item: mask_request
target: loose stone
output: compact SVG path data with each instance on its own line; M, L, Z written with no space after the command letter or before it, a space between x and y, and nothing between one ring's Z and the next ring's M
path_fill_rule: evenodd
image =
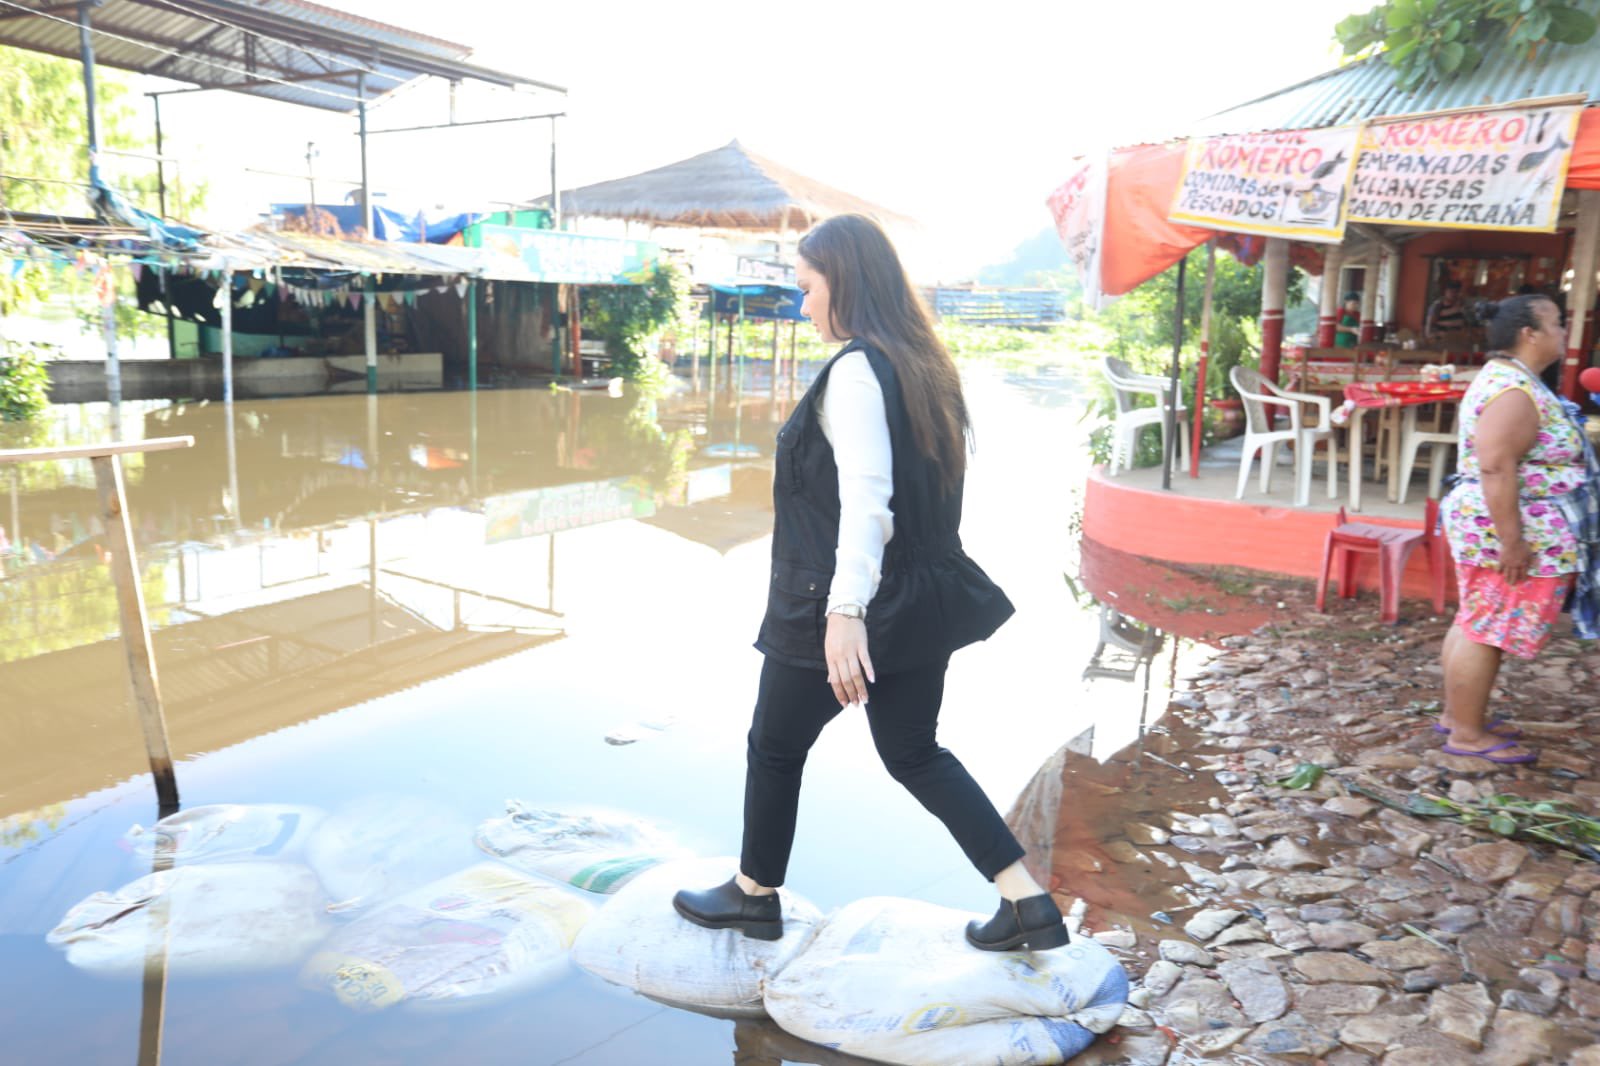
M1143 980L1144 987L1158 998L1164 996L1177 984L1183 973L1181 965L1163 959L1152 964L1146 973Z
M1194 940L1204 942L1212 939L1238 919L1244 917L1244 912L1236 909L1228 908L1202 909L1184 925L1184 932Z
M1344 1023L1338 1031L1338 1038L1342 1043L1374 1055L1381 1055L1399 1044L1400 1037L1425 1021L1427 1016L1421 1014L1356 1017Z
M1207 967L1215 966L1215 960L1212 955L1202 948L1190 942L1168 939L1159 942L1158 951L1161 959L1165 961Z
M1313 952L1297 957L1294 963L1295 969L1309 981L1320 983L1329 982L1352 984L1385 984L1389 979L1383 971L1348 955L1332 952Z
M1524 846L1507 841L1496 841L1454 850L1451 859L1464 876L1473 881L1488 884L1498 884L1512 877L1527 858L1527 850Z
M1378 931L1367 925L1349 921L1336 921L1324 923L1312 924L1308 928L1311 941L1316 947L1326 950L1345 950L1375 940L1378 935Z
M1275 966L1263 960L1231 960L1219 964L1218 972L1246 1015L1253 1022L1266 1022L1282 1017L1290 1007L1289 989L1279 975Z
M1128 840L1139 845L1166 845L1172 836L1165 830L1155 826L1138 823L1126 823L1123 828Z
M1481 1060L1494 1066L1529 1066L1555 1061L1556 1025L1542 1017L1503 1008L1496 1015ZM1575 1066L1580 1061L1575 1058L1570 1060Z
M1405 937L1394 941L1377 940L1362 944L1361 952L1377 966L1391 970L1406 970L1417 969L1436 964L1454 962L1454 956L1419 937Z
M1295 1005L1301 1012L1312 1016L1329 1015L1365 1015L1375 1010L1384 997L1384 991L1380 988L1365 985L1343 984L1300 985L1295 994Z
M1458 984L1437 989L1429 998L1428 1019L1435 1029L1471 1048L1476 1049L1482 1047L1482 1037L1495 1008L1483 986L1479 984Z
M1341 895L1356 887L1360 883L1354 879L1312 874L1299 874L1285 877L1275 882L1275 894L1278 898L1294 902L1315 901Z

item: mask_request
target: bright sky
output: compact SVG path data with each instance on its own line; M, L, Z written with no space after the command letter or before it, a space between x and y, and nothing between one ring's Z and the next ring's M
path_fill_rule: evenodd
M859 0L780 5L745 2L508 4L497 0L333 0L334 7L470 45L476 62L568 87L569 98L459 99L458 118L563 110L559 169L563 188L620 177L705 151L734 139L792 168L920 220L933 251L912 265L921 280L967 276L1050 223L1044 201L1082 150L1182 133L1186 121L1315 75L1338 64L1331 28L1345 14L1371 6L1358 0L1298 0L1264 9L1259 0L1136 0L1095 4L1013 0L913 6ZM171 153L198 158L184 176L208 176L216 222L247 223L269 200L305 200L304 181L245 174L243 168L305 173L306 140L318 142L319 199L327 203L343 193L330 179L358 175L354 118L216 92L167 98L162 108ZM474 205L487 198L524 199L549 191L548 122L373 138L370 159L373 186L404 202ZM373 128L447 120L443 91L413 88L373 109Z

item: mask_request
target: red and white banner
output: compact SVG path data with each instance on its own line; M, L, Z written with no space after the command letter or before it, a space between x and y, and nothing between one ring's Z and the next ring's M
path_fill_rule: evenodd
M1581 105L1553 107L1500 109L1371 123L1364 128L1349 210L1350 219L1398 226L1555 232L1561 199L1577 136Z
M1056 225L1057 231L1082 282L1085 300L1092 307L1100 307L1103 301L1102 270L1108 161L1104 154L1078 160L1081 165L1050 196L1047 201Z

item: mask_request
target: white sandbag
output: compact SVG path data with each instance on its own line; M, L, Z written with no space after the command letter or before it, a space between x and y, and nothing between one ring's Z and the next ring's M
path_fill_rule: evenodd
M331 900L330 909L336 912L365 908L425 884L461 867L467 827L421 801L405 797L373 796L349 804L325 820L306 844L306 860L321 880Z
M686 857L686 852L655 826L626 815L606 812L564 812L530 807L516 800L507 800L507 816L486 821L477 830L473 839L483 851L517 868L567 882L585 890L605 894L613 893L639 874L667 860Z
M571 956L578 966L606 980L668 1002L739 1015L761 1015L763 986L798 952L821 917L814 905L782 888L783 936L774 942L751 939L736 930L708 930L683 919L672 906L672 896L680 889L704 889L726 882L737 870L735 858L681 860L663 864L643 873L616 894L578 936Z
M195 807L161 819L150 828L134 825L123 837L122 845L147 869L157 849L176 865L249 861L279 861L298 857L310 837L326 816L316 808L278 805L223 804Z
M1089 938L1074 938L1069 945L1045 952L982 952L966 944L962 930L974 915L918 901L878 897L853 902L828 917L806 947L765 988L765 1007L783 1029L808 1041L877 1060L909 1066L1034 1066L1066 1062L1115 1025L1127 1001L1128 977L1106 948Z
M526 990L564 971L572 940L592 912L592 906L567 889L494 864L484 862L372 909L335 934L306 964L301 977L310 986L329 990L344 1004L360 1011L376 1011L404 1001L428 1005L481 1003L496 995Z
M325 898L317 877L305 866L285 863L233 864L183 866L145 876L113 892L98 892L71 909L47 936L47 942L65 949L70 964L101 975L124 975L141 973L152 945L171 975L188 976L267 969L299 963L331 930L324 912Z

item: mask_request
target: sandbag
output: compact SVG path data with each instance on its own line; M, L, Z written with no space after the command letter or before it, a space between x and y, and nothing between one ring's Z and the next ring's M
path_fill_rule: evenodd
M65 949L70 964L101 975L124 975L141 973L152 945L171 975L187 976L258 970L298 964L329 932L323 891L314 873L303 865L285 863L233 864L183 866L147 875L113 892L97 892L72 908L47 936L47 942Z
M462 866L461 852L471 855L464 842L466 826L438 812L436 808L407 797L373 796L351 803L323 821L306 845L306 861L319 876L331 900L330 911L361 910L439 878Z
M149 828L135 825L123 836L122 845L147 869L157 849L175 865L248 861L278 861L299 857L310 837L326 816L316 808L279 805L221 804L196 807L165 817Z
M828 917L802 951L766 984L764 1003L769 1014L785 1030L804 1039L872 1059L909 1066L1033 1066L1066 1062L1115 1025L1127 999L1128 979L1105 947L1086 937L1045 952L992 953L976 950L965 942L962 930L974 915L918 901L878 897L853 902Z
M795 955L820 919L820 912L805 899L781 888L784 930L779 941L756 941L735 930L709 930L688 922L672 908L672 895L680 889L705 889L727 881L738 867L734 858L680 860L660 865L638 876L612 899L580 933L573 947L573 961L580 967L604 979L667 1002L735 1015L761 1015L763 985Z
M530 807L516 800L507 800L507 816L483 822L473 837L483 851L517 868L567 882L586 891L611 894L644 871L670 859L685 857L685 851L656 827L625 814L565 812Z
M482 863L378 906L339 931L305 964L301 979L311 987L329 990L342 1002L358 1011L378 1011L403 1001L427 1006L487 1001L491 996L529 989L565 969L568 948L594 908L569 890L498 865Z

